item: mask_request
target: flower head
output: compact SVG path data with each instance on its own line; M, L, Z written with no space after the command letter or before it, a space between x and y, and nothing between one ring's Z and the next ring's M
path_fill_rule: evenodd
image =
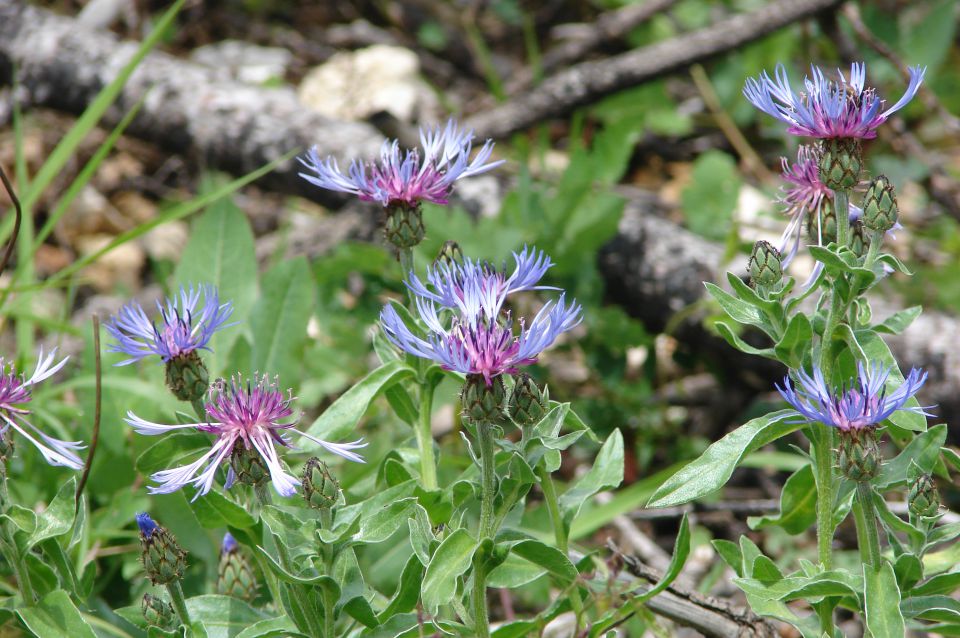
M148 512L140 512L135 515L135 520L142 535L147 538L151 537L153 533L157 529L157 525Z
M197 490L195 498L210 491L217 469L236 451L247 451L257 454L268 470L275 490L283 496L292 496L299 481L286 471L279 459L275 446L291 447L283 433L287 431L298 434L318 444L329 451L353 461L363 462L362 458L352 450L366 446L361 440L342 444L328 442L294 429L297 420L286 421L294 413L291 407L292 397L278 390L276 382L263 375L245 383L237 376L229 382L212 384L205 407L209 420L205 422L167 425L146 421L130 411L125 419L139 434L156 435L179 429L192 429L213 434L216 438L210 450L193 462L181 467L156 472L151 478L160 485L147 488L152 493L170 493L191 483Z
M230 532L226 532L222 540L221 549L221 553L231 553L237 551L238 547L238 544L236 540Z
M309 172L299 174L309 182L322 188L357 195L362 201L376 201L385 206L414 206L422 201L446 205L454 184L457 180L487 172L503 162L489 160L494 144L488 139L472 160L470 160L474 137L473 132L460 130L454 120L450 119L445 128L420 128L421 149L401 151L398 140L386 140L381 149L379 162L364 163L358 160L352 161L347 174L343 173L334 158L321 159L315 147L300 161Z
M32 413L25 405L31 401L32 386L52 376L66 364L68 357L55 364L56 348L45 356L41 348L35 372L28 378L16 372L12 364L7 364L0 356L0 426L0 437L7 435L9 428L13 429L25 438L40 451L47 463L56 466L65 466L76 470L83 469L83 463L74 450L84 449L83 443L76 441L64 441L50 436L42 432L26 418Z
M891 369L875 364L868 369L858 362L858 376L849 386L837 395L828 387L821 371L815 367L812 377L802 370L795 371L800 384L795 390L788 375L784 380L784 387L776 386L781 395L805 421L822 423L839 429L844 432L854 432L866 429L873 429L895 412L902 409L927 415L923 407L904 407L926 381L927 374L916 368L912 369L902 384L894 392L887 394L886 385Z
M220 304L216 287L206 285L196 289L192 286L188 288L180 287L179 294L165 300L165 304L156 303L163 323L158 329L137 302L130 302L121 309L116 317L106 324L106 329L116 341L109 346L109 351L126 354L129 358L116 365L126 365L153 355L158 355L165 362L202 349L209 349L207 345L210 339L219 328L224 327L232 311L232 304L228 302ZM202 295L203 306L198 309Z
M910 78L906 92L894 105L881 112L885 102L873 88L865 88L865 63L853 63L848 78L838 71L838 80L828 80L821 69L811 64L811 77L804 78L805 91L797 94L792 90L784 65L777 65L774 80L764 71L758 79L748 78L743 93L755 107L787 124L789 133L802 136L830 139L848 138L871 139L876 137L876 129L887 120L890 115L904 107L916 94L925 74L925 67L913 67L909 69Z
M502 311L507 295L517 290L532 288L549 265L549 260L541 254L524 252L514 257L518 263L513 275L498 274L477 262L465 261L463 268L444 270L439 266L427 277L433 287L432 292L411 274L407 284L414 294L419 316L430 332L425 338L414 333L403 321L392 305L387 305L381 313L381 323L388 339L406 352L438 362L445 369L473 375L481 375L489 386L495 377L504 373L515 374L521 366L534 363L541 352L551 345L558 335L575 327L582 319L580 306L574 302L566 303L563 293L556 302L546 303L531 321L519 320L519 329L515 335L510 313ZM452 315L448 325L441 317L441 313ZM532 263L536 266L522 266Z

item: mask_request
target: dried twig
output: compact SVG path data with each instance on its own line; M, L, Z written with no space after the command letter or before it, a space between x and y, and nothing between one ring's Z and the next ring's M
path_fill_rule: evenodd
M486 112L475 115L466 122L482 137L502 138L548 118L563 115L577 107L589 103L613 92L627 88L686 67L694 63L741 46L794 22L838 5L841 0L777 0L756 11L727 18L705 28L600 61L584 62L549 77L538 87Z
M98 445L101 420L102 392L102 378L99 316L93 314L93 338L95 369L95 407L93 428L89 450L82 475L76 489L75 498L75 513L79 511L81 495L87 482Z
M12 185L1 165L0 167L0 179L14 207L15 213L15 218L14 227L9 241L1 261L0 262L0 274L4 271L9 262L18 238L22 219L22 212L21 205Z

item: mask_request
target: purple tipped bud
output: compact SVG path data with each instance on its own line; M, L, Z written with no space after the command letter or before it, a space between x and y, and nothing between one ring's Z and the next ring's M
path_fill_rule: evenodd
M238 543L231 533L226 532L222 540L221 553L228 553L236 551L238 547Z
M136 521L142 535L145 537L149 538L158 527L149 514L145 512L136 514Z
M256 597L258 586L252 567L234 537L229 532L224 535L218 566L217 593L246 600L252 600Z
M147 513L141 513L136 516L137 524L140 529L141 559L145 570L152 583L156 585L165 585L180 579L186 564L186 553L179 545L173 535L163 527L155 523Z

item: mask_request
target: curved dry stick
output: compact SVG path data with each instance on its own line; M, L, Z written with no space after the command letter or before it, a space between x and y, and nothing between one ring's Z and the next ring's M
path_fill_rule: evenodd
M5 252L0 263L0 273L4 272L12 254L19 234L22 218L22 210L20 202L15 193L12 185L1 165L0 167L0 178L14 206L15 212L15 218L14 229Z
M95 405L94 424L89 451L82 474L75 493L75 515L79 511L81 494L87 482L98 445L100 426L101 422L102 386L101 352L100 343L100 321L98 316L93 314L93 331L95 366Z

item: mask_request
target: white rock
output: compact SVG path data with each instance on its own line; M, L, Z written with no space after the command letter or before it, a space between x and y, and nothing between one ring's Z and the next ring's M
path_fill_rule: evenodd
M197 48L191 53L190 58L195 62L224 71L230 78L249 84L261 84L272 79L283 78L293 56L289 50L275 47L265 47L234 40L226 40Z
M401 121L412 122L427 110L435 110L436 100L429 88L419 75L419 61L415 53L405 48L385 45L375 45L364 49L337 53L325 63L309 71L302 81L298 91L300 101L306 106L331 118L347 120L361 120L379 112L388 112Z

